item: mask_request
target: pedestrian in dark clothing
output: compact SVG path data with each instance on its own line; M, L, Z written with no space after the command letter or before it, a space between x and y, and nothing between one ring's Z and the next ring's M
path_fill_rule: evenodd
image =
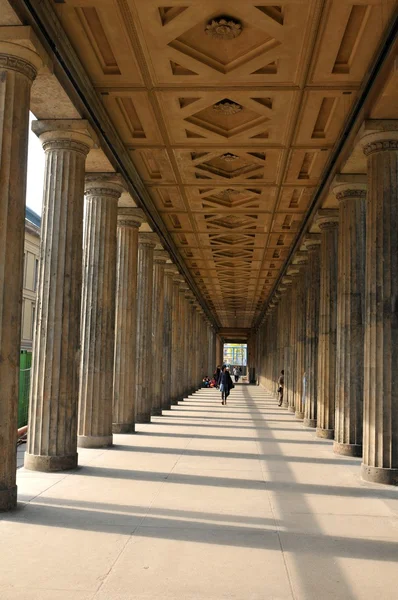
M229 395L231 390L234 386L229 372L224 365L220 374L219 385L221 393L222 402L220 403L225 406L227 402L227 398Z

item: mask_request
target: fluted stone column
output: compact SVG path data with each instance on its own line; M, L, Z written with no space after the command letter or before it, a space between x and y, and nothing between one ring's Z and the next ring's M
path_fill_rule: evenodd
M290 345L289 341L290 337L291 315L292 312L291 307L291 286L292 280L288 277L284 277L282 281L283 287L280 288L283 293L282 304L282 325L283 347L283 358L282 367L284 371L284 388L283 401L282 406L287 409L289 405L289 395L291 394L290 385Z
M392 121L370 121L365 123L362 141L367 160L368 188L366 207L366 263L365 286L365 343L364 366L364 425L362 477L368 481L385 484L398 485L398 268L398 120Z
M173 265L168 263L165 267L164 272L164 315L163 338L162 373L162 410L169 410L171 406L171 396L172 392L171 388L172 380L172 330L173 308L173 279L176 275L178 269Z
M335 409L336 345L337 310L337 266L338 210L329 209L319 210L316 220L321 231L320 283L319 328L318 357L317 427L316 433L319 438L334 439Z
M364 351L364 286L365 264L365 218L366 176L358 175L340 175L335 178L332 188L339 202L339 218L337 294L337 327L336 374L335 439L333 449L335 453L351 456L362 456Z
M189 386L189 378L190 358L189 354L190 340L189 315L189 309L190 307L187 295L189 293L189 289L186 284L183 289L184 318L184 333L183 337L184 349L184 360L183 383L183 398L187 397L190 391Z
M180 344L179 335L179 310L180 300L179 287L181 282L181 278L178 274L173 277L172 302L172 333L171 356L171 405L178 405L179 381L179 342Z
M295 417L300 420L304 420L304 406L305 398L303 398L303 378L306 367L305 363L306 335L306 286L308 257L306 253L302 252L295 260L300 272L297 288L296 311L297 329L296 362L295 398Z
M183 402L185 394L185 380L187 364L187 359L185 351L186 343L186 308L185 295L187 287L184 280L180 283L179 292L179 322L178 353L179 357L178 364L178 400Z
M164 348L164 296L165 270L166 262L169 258L168 253L159 249L155 249L154 254L153 281L153 315L152 326L153 336L152 357L153 361L152 378L152 408L151 415L158 416L162 414L162 389L163 381L162 364Z
M17 500L16 473L16 454L21 320L25 203L30 92L31 86L41 62L37 54L21 46L7 42L0 41L0 220L0 244L2 249L0 263L1 270L0 285L0 380L1 384L0 409L0 512L15 508Z
M117 210L118 200L123 190L120 178L114 174L91 174L86 177L86 206L83 256L82 322L81 331L81 363L80 374L78 446L92 448L112 446L113 377L114 371L115 331L116 259L117 235Z
M41 233L40 262L32 368L29 409L29 423L27 449L24 460L26 468L41 471L56 471L75 468L78 462L77 447L77 425L79 382L80 325L81 303L84 190L86 157L93 142L91 130L86 121L59 120L35 121L32 128L41 140L45 154L45 171Z
M200 306L199 311L199 325L198 323L199 331L198 339L199 341L199 374L197 382L198 387L201 385L203 377L206 375L205 370L206 372L205 361L205 351L204 328L204 315L203 310Z
M112 433L132 433L135 429L135 376L134 367L136 363L136 334L137 308L136 304L137 286L138 235L138 230L144 219L142 211L137 208L119 207L117 217L117 249L116 272L116 300L115 323L115 352L114 367Z
M193 356L194 350L193 327L193 306L192 304L194 300L192 292L188 291L186 294L187 308L187 340L188 344L187 353L188 358L187 377L187 383L188 385L187 394L191 394L193 391Z
M193 383L194 391L196 391L200 384L200 329L199 325L200 319L200 308L196 301L194 306L193 323L194 341L194 345L195 351L193 357Z
M288 396L287 400L289 412L295 413L296 389L297 348L297 291L300 273L296 267L290 267L288 270L288 275L291 280L290 307L290 328L288 333L289 339L288 345L289 349L288 380Z
M318 234L311 234L306 243L308 251L309 259L307 272L306 315L306 340L305 365L307 376L307 384L306 397L304 411L304 425L308 427L316 428L317 424L318 358L319 311L320 275L320 240Z
M155 365L153 358L152 316L153 304L153 271L154 249L159 240L154 233L139 233L138 263L137 307L136 370L136 423L149 423L151 415L153 388L152 384L153 368L159 369L161 365Z

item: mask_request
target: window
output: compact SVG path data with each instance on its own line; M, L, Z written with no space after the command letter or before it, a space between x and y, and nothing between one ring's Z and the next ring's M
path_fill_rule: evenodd
M33 291L36 291L37 289L38 280L39 266L39 262L38 258L35 258L34 268L33 287Z
M36 306L34 302L32 302L31 319L31 338L33 341L35 326L35 320L36 310Z
M24 252L23 259L23 288L26 288L26 252Z

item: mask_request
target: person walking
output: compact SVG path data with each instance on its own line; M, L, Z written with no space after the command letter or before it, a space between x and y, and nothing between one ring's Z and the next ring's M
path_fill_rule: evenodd
M222 405L227 405L227 398L230 394L230 390L234 387L229 371L224 364L220 374L219 385L221 393Z
M284 370L281 370L281 372L280 376L278 380L278 387L279 401L278 406L282 406L284 389Z
M239 378L240 374L240 372L238 366L235 366L233 370L233 374L235 379L235 383L238 383Z

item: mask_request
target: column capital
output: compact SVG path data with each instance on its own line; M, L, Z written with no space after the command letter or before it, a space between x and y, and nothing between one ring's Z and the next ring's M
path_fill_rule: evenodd
M360 174L340 174L335 176L331 185L331 190L337 200L356 199L366 197L367 187L367 176Z
M74 119L48 119L46 120L38 120L32 122L32 130L39 138L42 143L44 151L62 149L72 150L80 152L87 155L89 151L97 142L97 137L92 127L86 120Z
M318 225L321 231L324 231L338 228L339 217L339 213L337 209L319 209L315 217L315 221Z
M366 120L363 124L360 133L360 145L362 146L364 154L367 156L376 152L389 151L398 151L398 119L385 120L377 119L372 120Z
M308 253L306 249L307 248L305 248L300 251L296 252L296 253L293 258L292 263L294 265L303 265L308 263Z
M290 276L289 275L282 277L282 286L284 286L279 289L283 290L282 289L286 290L287 288L288 285L289 287L292 283L292 280Z
M137 208L118 207L117 222L118 227L129 227L138 229L145 220L145 216L142 210Z
M120 174L116 173L87 173L85 180L85 194L89 195L112 196L118 199L125 189L124 181Z
M0 68L19 72L33 81L35 78L39 69L45 64L50 65L50 60L45 50L30 26L0 26Z
M291 279L292 283L296 282L300 275L300 271L295 264L287 268L287 274L290 279Z
M164 265L166 266L169 256L167 252L163 250L155 248L154 255L154 264L159 264Z
M159 240L158 235L152 232L139 232L139 246L144 247L150 247L155 248L155 247L159 242Z
M172 263L170 262L165 264L165 274L171 277L177 276L175 275L178 274L178 270L176 266Z
M305 238L304 243L304 244L306 248L309 252L313 252L319 249L321 241L321 235L316 233L308 233Z

